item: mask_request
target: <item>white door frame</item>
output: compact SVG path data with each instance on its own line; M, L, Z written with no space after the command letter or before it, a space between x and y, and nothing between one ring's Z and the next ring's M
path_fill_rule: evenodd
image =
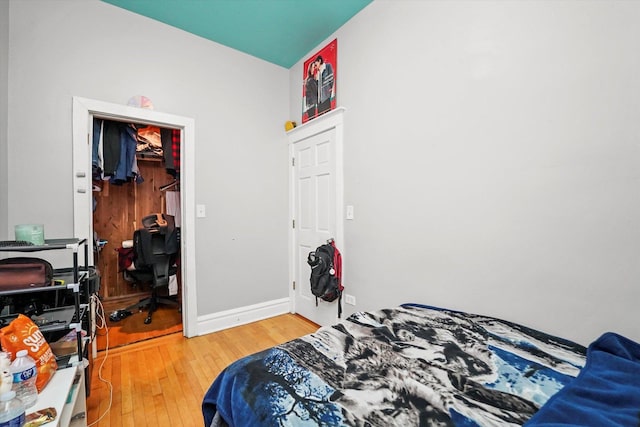
M344 186L343 163L343 117L346 110L343 106L337 108L296 128L287 133L289 149L289 158L294 159L294 144L307 138L335 128L335 193L336 201L335 205L336 213L336 233L334 237L343 257L345 256L344 227ZM295 291L293 285L295 278L296 261L295 256L296 230L293 225L296 204L295 185L294 179L295 175L295 168L290 160L289 189L289 243L288 247L289 253L289 287L290 313L296 313ZM309 285L309 283L297 283L296 286L302 286ZM345 277L343 272L343 283Z
M195 251L195 155L194 151L195 139L195 123L193 119L140 108L77 97L73 97L73 175L74 207L74 236L81 239L86 238L89 246L89 263L93 265L93 228L91 151L92 145L91 126L93 116L110 119L155 125L161 127L182 129L180 160L182 165L180 173L181 183L181 258L183 335L187 337L197 336L196 274Z

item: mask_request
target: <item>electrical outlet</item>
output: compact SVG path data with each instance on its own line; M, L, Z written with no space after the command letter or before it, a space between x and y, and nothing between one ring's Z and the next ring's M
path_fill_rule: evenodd
M354 206L352 205L347 205L346 208L346 219L349 220L353 220L354 218Z
M355 296L347 294L345 294L345 303L351 305L356 305L356 301Z

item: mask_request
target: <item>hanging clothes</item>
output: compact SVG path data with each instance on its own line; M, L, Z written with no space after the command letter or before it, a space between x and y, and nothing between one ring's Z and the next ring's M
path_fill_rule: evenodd
M177 179L179 178L180 160L180 143L181 133L180 129L161 129L161 138L163 150L163 156L167 173Z
M95 117L93 119L92 146L92 179L101 179L103 170L102 150L103 120Z
M120 133L120 158L115 172L111 178L110 182L115 185L121 185L126 182L130 181L134 179L138 182L139 172L137 166L136 156L137 138L136 139L137 132L133 124L129 124L122 127Z
M174 217L175 227L181 227L181 216L180 195L180 191L166 191L166 213Z
M172 129L172 154L174 167L176 175L175 176L178 180L180 173L180 156L181 134L181 129Z
M103 125L103 172L104 176L110 176L114 175L120 159L120 152L121 148L120 137L121 128L126 125L122 123L106 120L104 120Z
M181 129L166 129L148 125L138 125L102 119L94 118L93 133L93 150L92 154L93 176L94 180L109 179L112 184L121 185L126 182L134 181L140 183L145 180L140 176L137 164L137 156L148 157L159 157L163 159L167 173L179 181Z

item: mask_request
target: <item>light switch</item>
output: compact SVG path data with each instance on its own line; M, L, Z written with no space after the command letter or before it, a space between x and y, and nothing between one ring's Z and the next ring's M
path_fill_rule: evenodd
M350 205L346 206L346 219L349 220L353 220L354 218L354 207L353 205Z
M206 217L206 210L205 205L201 204L197 205L196 206L196 216L200 218Z

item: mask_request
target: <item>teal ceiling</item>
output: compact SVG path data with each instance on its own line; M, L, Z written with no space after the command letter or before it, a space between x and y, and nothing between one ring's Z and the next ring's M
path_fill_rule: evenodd
M108 3L156 20L284 67L288 69L315 48L347 21L369 4L373 0L102 0Z

